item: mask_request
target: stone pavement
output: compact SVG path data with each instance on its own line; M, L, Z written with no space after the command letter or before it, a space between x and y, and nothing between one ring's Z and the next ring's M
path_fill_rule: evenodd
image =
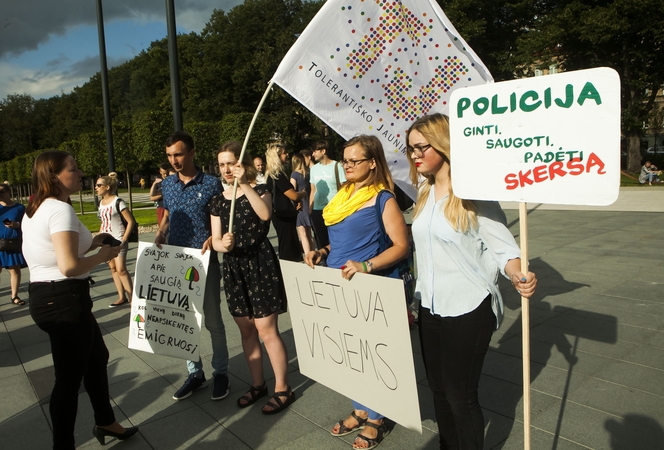
M616 206L601 208L554 208L529 205L528 218L530 268L539 278L538 294L531 304L531 412L533 449L664 449L664 265L664 188L623 188ZM231 396L223 401L211 401L209 388L200 390L187 400L176 402L170 398L186 377L184 361L127 349L129 309L108 309L108 304L116 298L108 269L102 265L93 272L96 282L92 290L95 312L111 354L108 370L112 400L117 418L126 426L139 425L139 434L126 442L113 440L107 445L125 449L183 449L192 447L206 449L349 449L355 435L333 438L327 430L352 409L349 400L299 373L288 313L280 316L280 325L290 356L290 381L299 398L286 412L270 418L261 414L262 401L248 409L238 409L234 401L248 389L248 370L242 354L238 329L224 307L230 356ZM48 338L32 323L27 306L17 307L9 304L8 274L3 273L0 282L0 383L0 449L50 449L51 436L48 406L53 374ZM505 281L506 320L494 336L484 365L480 388L480 402L485 412L486 449L523 449L520 299ZM423 429L422 435L396 425L380 449L437 449L437 429L415 329L412 337ZM99 448L90 431L94 422L86 394L80 395L76 439L79 448ZM518 214L509 203L504 205L514 236L519 234ZM205 330L201 340L205 368L210 373L210 339ZM24 269L20 296L27 300L28 269ZM129 253L131 271L136 255L135 245ZM152 240L153 234L143 234L141 240Z

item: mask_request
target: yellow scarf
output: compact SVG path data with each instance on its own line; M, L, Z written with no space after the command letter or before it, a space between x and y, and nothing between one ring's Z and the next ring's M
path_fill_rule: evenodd
M323 218L326 226L330 226L341 222L347 217L354 213L364 205L368 201L377 195L379 191L385 189L382 184L377 187L373 185L361 187L358 191L353 194L354 187L354 183L348 183L337 193L323 211Z

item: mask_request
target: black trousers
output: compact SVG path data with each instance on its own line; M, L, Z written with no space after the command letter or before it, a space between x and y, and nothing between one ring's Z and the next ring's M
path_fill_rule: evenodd
M107 370L109 354L102 337L100 329L91 311L92 307L88 280L77 280L71 279L58 282L30 283L29 288L30 312L37 325L49 335L55 372L55 384L51 395L49 408L53 426L53 449L75 449L74 432L78 401L78 392L82 380L92 405L96 425L105 426L113 424L115 419L109 397Z
M484 442L484 423L483 416L478 400L478 385L483 363L496 323L496 318L491 308L490 294L474 311L458 317L442 317L431 313L429 309L420 308L421 343L429 385L433 393L436 418L438 424L441 449L482 450Z
M296 225L297 216L280 218L273 214L272 217L272 223L276 231L278 243L278 254L280 259L296 262L302 262L303 260L302 249L297 232Z
M329 239L327 227L325 224L322 216L323 210L311 210L310 215L311 219L317 246L318 250L326 246L329 244Z

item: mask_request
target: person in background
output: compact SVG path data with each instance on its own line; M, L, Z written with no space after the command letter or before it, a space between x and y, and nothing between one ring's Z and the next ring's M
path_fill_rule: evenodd
M300 207L296 222L296 229L305 255L314 248L311 230L311 220L309 212L309 196L310 192L309 169L305 163L305 159L300 153L295 153L291 159L292 170L290 181L297 192L306 191L306 196L300 202Z
M305 162L306 167L307 166L308 170L312 170L310 169L315 166L315 162L313 159L312 155L312 151L309 149L302 149L300 152L304 158Z
M661 171L658 170L656 166L652 165L651 161L646 161L641 170L639 177L639 183L644 185L647 181L649 185L652 185L653 180L658 183L660 182L659 175L661 175Z
M49 334L55 377L55 382L50 398L49 408L53 433L53 448L72 450L76 447L74 434L80 385L82 380L92 406L95 425L92 432L102 446L105 440L109 435L123 441L137 433L137 427L125 428L116 421L110 401L107 371L109 353L92 311L89 280L90 271L100 263L114 259L122 249L101 244L111 235L101 233L94 238L78 218L68 201L70 196L82 189L82 173L73 157L62 151L47 151L36 157L32 172L32 184L35 195L27 207L22 226L23 233L31 238L23 243L23 250L30 272L29 297L30 313L38 327ZM98 252L89 256L84 254L98 248Z
M412 183L419 188L412 227L417 267L427 269L418 271L415 296L421 300L419 319L422 351L428 380L433 396L441 449L482 450L484 443L484 421L478 398L478 386L483 363L493 331L499 327L503 314L503 305L497 281L500 272L510 280L522 297L530 298L534 294L537 281L533 272L521 273L520 249L506 225L505 215L497 202L462 200L454 195L450 174L451 166L449 124L447 116L434 114L416 120L407 132L407 152Z
M248 392L238 399L237 403L240 408L248 407L268 393L263 371L263 359L261 340L265 345L275 378L275 393L261 411L269 415L279 413L295 401L295 394L288 384L288 359L287 350L278 330L278 315L287 311L286 296L278 258L268 238L272 208L271 195L266 185L256 185L254 178L256 172L248 155L240 164L241 144L231 141L222 145L218 154L219 170L229 186L222 194L213 197L208 206L211 216L213 249L223 253L223 280L229 310L240 330L243 350L252 378L252 384ZM233 190L235 179L238 183L232 231L228 231Z
M271 219L277 234L279 258L300 263L303 259L302 251L297 232L296 226L298 211L292 202L298 202L305 197L306 191L296 192L290 182L290 177L284 166L288 158L288 154L283 144L279 143L272 143L267 146L266 157L267 162L266 177L266 184L273 197L273 213Z
M167 138L164 146L168 160L176 174L165 179L161 185L165 211L155 239L155 244L160 248L164 244L201 249L201 253L211 250L203 302L204 325L210 333L213 354L211 364L214 369L211 400L221 400L229 395L230 381L228 377L228 350L224 324L222 319L220 293L221 274L217 252L212 250L211 241L210 216L206 207L212 198L222 192L220 180L214 176L203 173L194 163L195 150L193 137L183 131L177 131ZM173 395L173 399L177 401L188 398L194 391L206 386L207 381L204 374L202 358L195 361L187 361L188 376L184 383Z
M164 210L163 205L163 198L161 188L163 180L169 175L169 169L171 168L168 163L164 163L159 166L160 177L155 178L150 190L150 201L155 202L157 219L157 224L159 225L163 217Z
M113 172L106 176L99 177L95 187L97 196L100 197L98 216L101 222L100 232L109 234L121 242L121 250L118 256L108 262L109 267L118 293L118 300L110 304L111 308L131 303L133 288L131 276L126 267L126 259L128 247L128 240L133 228L137 226L133 216L122 199L117 196L117 174ZM128 224L124 226L121 215Z
M323 248L329 244L328 232L323 219L323 209L337 193L339 187L346 181L343 167L329 157L329 150L327 141L319 141L314 144L312 155L317 164L310 169L310 178L311 190L309 202L309 209L316 241L318 248Z
M256 184L265 184L266 181L265 176L265 165L262 157L258 156L253 158L253 163L254 167L257 172L256 177Z
M11 302L17 306L25 305L25 301L21 300L18 296L19 289L21 281L21 268L27 266L21 251L21 246L20 242L22 240L21 223L26 208L21 204L14 201L11 197L11 191L8 184L4 183L0 185L0 219L3 223L0 227L0 242L7 240L19 241L19 243L16 249L0 249L0 270L7 269L10 275Z
M348 181L323 210L323 217L329 231L330 244L306 255L305 262L312 268L327 255L327 267L339 269L343 278L351 279L356 272L382 274L408 255L407 225L392 193L394 185L380 141L376 136L360 135L349 140L344 146L342 164ZM335 424L331 431L332 436L344 436L363 429L354 441L353 448L357 449L374 448L382 441L387 431L383 415L353 400L353 410L349 416ZM393 245L381 252L380 220ZM380 195L380 209L382 216L377 213L376 202L381 191L388 191L389 195Z

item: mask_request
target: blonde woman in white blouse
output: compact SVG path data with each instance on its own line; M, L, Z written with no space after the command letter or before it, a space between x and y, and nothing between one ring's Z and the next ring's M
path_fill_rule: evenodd
M535 292L536 280L534 272L522 273L520 269L520 251L506 224L505 215L497 202L469 201L454 196L450 175L451 162L448 118L440 113L419 118L409 129L407 150L413 183L417 184L421 179L412 228L417 260L418 276L415 295L421 300L419 320L422 348L429 385L433 394L441 449L482 450L484 441L484 421L477 394L482 366L493 331L499 327L503 313L503 305L497 282L499 273L510 279L514 287L523 297L530 298Z

